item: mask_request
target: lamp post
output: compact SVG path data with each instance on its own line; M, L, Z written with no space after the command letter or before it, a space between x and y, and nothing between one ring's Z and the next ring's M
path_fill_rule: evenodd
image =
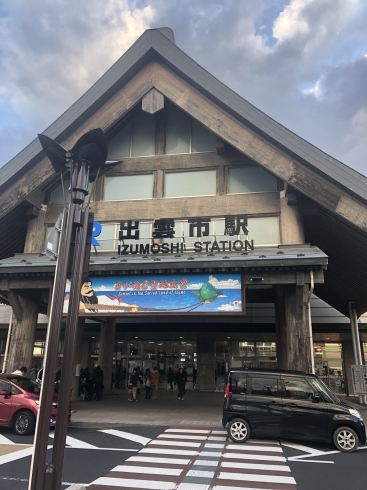
M77 323L79 311L80 288L83 275L88 271L89 255L86 251L87 238L91 236L93 218L88 205L84 205L85 197L89 194L88 185L118 162L106 162L107 152L107 141L101 129L95 129L84 134L69 151L45 135L39 135L39 140L55 171L62 173L70 171L70 184L71 202L63 211L60 240L55 273L45 351L43 376L40 398L40 407L37 419L33 454L32 458L28 490L61 490L62 472L70 403L70 397ZM63 363L58 402L57 418L51 462L46 464L46 457L51 415L54 393L54 387L64 301L65 286L68 274L72 276L64 340Z

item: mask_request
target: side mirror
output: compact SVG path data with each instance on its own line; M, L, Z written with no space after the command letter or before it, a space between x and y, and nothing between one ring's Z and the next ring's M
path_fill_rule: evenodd
M319 393L314 393L312 398L312 402L315 403L319 403L321 399L321 397Z
M6 400L7 399L10 398L11 394L11 392L10 391L5 389L6 390L0 390L0 396L4 396Z

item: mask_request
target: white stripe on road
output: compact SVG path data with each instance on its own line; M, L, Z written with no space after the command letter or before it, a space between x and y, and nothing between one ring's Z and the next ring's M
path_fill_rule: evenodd
M198 459L193 463L194 467L195 465L200 466L217 466L219 462L218 460L204 460Z
M128 465L118 465L110 471L115 472L123 472L134 473L138 476L140 474L164 475L171 476L178 476L182 473L183 469L176 469L165 467L165 468L149 466L138 466Z
M211 478L213 478L215 473L215 471L207 471L197 470L193 469L195 470L189 470L186 475L188 477Z
M281 456L277 456L259 455L250 454L232 453L228 452L223 454L223 458L240 459L251 460L264 461L285 462L286 462L286 458Z
M0 444L14 445L15 443L9 439L4 436L0 434Z
M269 452L278 452L282 453L282 449L281 448L276 446L272 447L266 446L253 446L249 444L236 445L232 444L228 444L225 448L229 450L244 451L248 451Z
M265 483L293 484L294 486L296 483L294 477L289 477L266 475L260 475L252 474L240 473L220 472L218 476L219 479L233 480L238 481L247 481Z
M137 455L139 456L133 456L127 459L126 461L134 462L149 463L159 463L175 465L181 465L186 466L193 460L189 459L169 458L153 457L141 456Z
M222 485L217 485L213 487L212 490L234 490L234 487L230 486ZM254 489L253 487L247 487L240 486L242 487L238 487L238 490L268 490L270 489L258 488Z
M200 447L201 445L201 443L189 442L174 441L164 440L153 440L155 441L151 441L149 444L172 446L177 447L175 446L190 447Z
M210 430L206 430L188 429L174 429L170 428L172 429L167 429L163 432L167 433L174 432L181 433L185 433L202 434L206 434L210 433Z
M99 432L105 433L110 435L129 440L135 442L139 443L145 446L146 445L151 441L151 439L144 437L131 433L119 430L111 429L108 429L104 430L99 430Z
M33 447L29 447L18 451L7 454L0 456L0 465L15 461L22 458L30 456L33 454ZM53 446L48 446L47 449L49 449Z
M289 472L291 471L289 467L285 465L272 465L260 464L248 463L226 462L222 462L220 467L226 468L249 469L265 471L278 471Z
M177 490L209 490L210 486L211 485L200 484L186 483L182 483L178 486Z
M66 439L66 445L67 445L73 448L86 449L101 449L96 446L90 444L79 440L69 436L67 436ZM54 432L50 432L49 435L50 438L54 439L55 435Z
M122 488L128 488L130 489L135 488L153 490L173 490L176 485L174 482L169 482L157 481L130 479L107 477L99 478L93 482L89 485L98 485Z
M218 458L222 456L222 452L214 451L202 451L201 453L200 451L200 456L206 457L210 456L213 457L218 457Z
M224 436L209 436L208 439L210 441L226 441L227 438Z
M227 434L227 431L223 430L215 430L211 431L211 434Z
M139 451L139 454L143 453L147 453L156 454L154 453L161 454L175 455L190 456L195 456L199 454L199 452L197 451L184 450L180 450L161 448L151 448L147 447L149 448L144 448Z
M186 440L184 439L197 440L203 440L201 441L207 440L207 436L195 435L190 435L172 434L161 434L157 437L159 438L170 439L176 439L181 440L179 439Z

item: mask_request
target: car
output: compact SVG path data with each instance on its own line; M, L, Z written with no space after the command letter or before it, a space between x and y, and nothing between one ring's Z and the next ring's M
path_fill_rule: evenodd
M12 428L15 434L25 436L34 432L37 415L39 408L40 385L24 376L13 374L0 374L0 426L4 426ZM57 397L54 397L51 414L50 423L50 427L56 426L57 410Z
M247 441L250 436L304 440L333 443L340 452L353 452L357 450L359 444L366 444L366 429L361 413L356 409L339 400L321 380L315 375L297 371L293 371L247 368L230 369L225 390L224 397L222 425L227 430L229 438L235 443L242 443Z

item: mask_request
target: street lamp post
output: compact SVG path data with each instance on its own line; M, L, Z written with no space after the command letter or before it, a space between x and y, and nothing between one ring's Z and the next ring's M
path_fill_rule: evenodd
M56 172L70 171L70 183L71 203L64 209L58 255L55 273L45 351L44 366L39 410L37 419L33 454L32 458L28 490L61 490L62 472L69 413L71 385L75 347L76 330L79 311L80 289L83 275L88 272L89 255L86 251L87 238L91 236L93 218L88 205L84 205L85 197L89 194L88 185L118 162L108 162L113 165L106 165L107 149L107 142L101 129L95 129L83 135L69 152L47 136L39 135L40 141ZM58 402L57 419L51 463L46 463L51 412L54 394L54 387L63 310L65 287L68 274L72 275L64 342L63 363ZM72 240L76 246L71 250Z

